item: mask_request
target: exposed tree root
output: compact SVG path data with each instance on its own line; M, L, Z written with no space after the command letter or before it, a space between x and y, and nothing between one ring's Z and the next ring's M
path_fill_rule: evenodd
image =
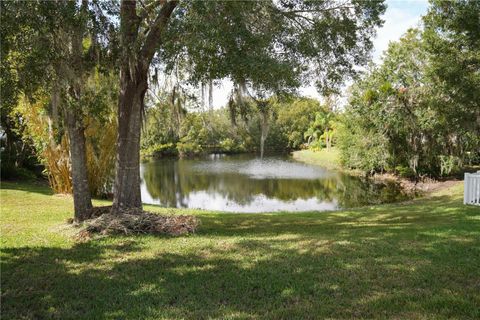
M100 234L104 235L109 234L161 234L177 236L195 232L199 224L199 220L196 217L187 215L161 215L137 209L128 210L124 211L119 214L111 214L111 207L96 207L92 213L92 219L84 221L82 230L77 235L77 240L86 240L91 238L95 234Z

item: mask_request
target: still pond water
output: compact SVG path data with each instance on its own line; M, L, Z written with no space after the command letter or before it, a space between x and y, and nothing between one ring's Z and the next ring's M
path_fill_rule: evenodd
M406 198L397 184L391 183L378 183L332 171L316 166L300 163L287 156L265 157L263 160L251 155L211 155L201 159L166 159L143 163L141 167L142 182L141 186L142 200L145 203L177 208L190 208L236 212L253 212L331 210L398 201Z

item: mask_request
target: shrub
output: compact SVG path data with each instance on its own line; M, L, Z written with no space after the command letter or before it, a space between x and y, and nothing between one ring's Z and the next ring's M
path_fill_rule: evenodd
M72 193L71 168L69 153L69 142L66 132L61 128L61 124L50 117L46 109L49 103L49 97L40 95L35 103L31 103L25 97L21 98L15 110L25 119L26 128L22 133L23 139L27 139L33 143L38 159L45 168L44 172L47 177L52 188L55 193ZM90 191L93 195L100 196L110 191L113 180L116 145L116 120L112 113L110 117L105 118L89 116L85 119L86 128L85 132L88 176Z
M449 155L450 156L441 155L439 156L440 164L440 175L443 176L449 175L453 172L460 169L458 165L459 163L459 158L455 156Z
M339 139L338 146L341 152L340 157L340 161L343 166L350 168L362 170L364 172L370 174L375 172L384 171L388 166L389 155L388 150L387 138L382 135L378 135L362 128L354 127L348 123L339 126Z
M234 140L230 138L226 138L221 141L220 142L219 147L220 145L220 151L226 153L237 153L246 152L245 147Z
M177 144L177 149L180 156L181 157L189 157L201 154L203 153L203 149L202 146L194 142L188 141L188 139L182 138Z
M400 166L395 167L395 172L401 177L410 179L414 178L416 174L415 174L414 170L409 167L400 165Z
M142 158L151 157L156 158L169 157L178 155L178 153L177 146L173 143L167 143L165 144L156 144L149 147L141 150L141 154Z
M36 174L33 172L25 168L15 166L15 164L10 162L4 163L2 160L1 172L0 170L2 180L33 180L36 178Z

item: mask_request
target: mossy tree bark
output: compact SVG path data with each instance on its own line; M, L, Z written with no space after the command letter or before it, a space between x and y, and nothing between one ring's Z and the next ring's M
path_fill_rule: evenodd
M82 108L83 81L87 72L84 62L83 49L83 42L87 25L87 21L86 17L88 5L87 0L82 0L78 22L71 36L71 65L61 65L60 70L65 72L65 76L69 79L68 93L71 98L69 103L65 104L65 123L68 131L70 154L71 170L74 204L74 220L78 222L84 221L90 217L92 206L90 191L88 182L87 163L85 136L85 130L83 121Z
M83 122L77 111L72 109L66 109L66 120L67 128L70 144L70 152L71 170L74 204L74 220L80 222L89 218L92 207L91 197L88 183L86 151L84 129Z
M136 1L123 0L121 4L120 13L120 41L122 60L120 79L120 94L118 106L118 127L116 173L112 211L115 215L125 210L142 208L140 189L140 142L142 114L144 109L144 99L148 84L148 73L151 62L156 51L161 45L163 32L166 28L171 15L177 4L177 1L169 1L164 3L155 19L151 24L146 35L139 29L143 19L136 13Z

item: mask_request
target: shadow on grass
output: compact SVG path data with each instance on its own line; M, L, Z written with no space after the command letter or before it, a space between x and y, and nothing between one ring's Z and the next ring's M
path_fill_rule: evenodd
M390 230L406 228L419 231L422 229L429 228L433 225L447 225L451 227L464 222L466 217L480 217L480 210L472 206L463 206L460 199L453 199L448 196L439 196L434 198L422 199L389 205L377 206L340 211L276 214L212 214L201 216L202 225L199 232L203 235L230 236L234 235L249 236L270 236L285 233L291 233L314 236L318 233L319 227L325 233L335 236L340 229L364 229L365 234L372 233L376 234Z
M23 191L31 193L37 193L45 195L52 195L54 194L48 184L48 181L44 180L38 180L34 181L30 181L26 184L25 181L1 181L1 190L14 190Z
M28 318L89 319L97 318L130 319L185 318L190 319L218 318L241 319L259 318L282 319L347 318L446 318L479 319L480 313L480 221L461 218L464 214L474 215L473 210L461 208L456 201L450 203L445 199L431 199L443 205L441 209L432 211L431 206L420 207L413 214L407 207L388 210L389 206L371 210L362 215L353 210L350 217L332 213L321 219L312 214L258 217L254 219L235 216L223 220L207 216L200 234L182 239L145 237L133 238L117 237L76 245L71 248L6 248L2 250L2 319ZM151 246L152 242L166 246L171 241L177 241L181 249L171 252Z

